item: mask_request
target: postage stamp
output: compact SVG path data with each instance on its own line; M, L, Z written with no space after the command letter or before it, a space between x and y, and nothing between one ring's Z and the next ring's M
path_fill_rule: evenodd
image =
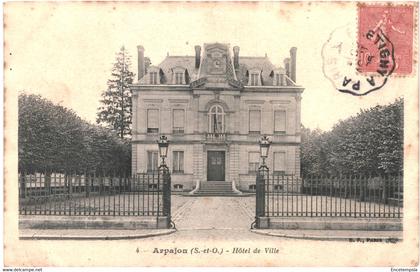
M386 5L378 4L372 5L360 4L358 8L358 71L361 73L377 72L381 74L385 73L384 69L389 73L393 61L389 59L393 54L395 66L392 72L396 75L407 75L412 72L413 62L413 23L413 6L407 5ZM392 40L393 48L393 52L390 52L387 46Z
M381 89L387 82L391 75L405 76L412 74L414 61L413 56L414 7L409 5L388 5L378 4L372 5L358 4L358 23L357 28L352 24L336 28L330 35L322 50L323 64L323 70L324 74L338 91L358 96L362 96Z

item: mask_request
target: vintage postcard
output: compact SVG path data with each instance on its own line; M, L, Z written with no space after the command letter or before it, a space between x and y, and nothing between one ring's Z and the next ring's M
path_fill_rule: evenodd
M418 194L419 175L418 144L418 2L408 2L46 2L8 2L4 3L4 263L6 267L117 266L367 266L416 267L419 261Z

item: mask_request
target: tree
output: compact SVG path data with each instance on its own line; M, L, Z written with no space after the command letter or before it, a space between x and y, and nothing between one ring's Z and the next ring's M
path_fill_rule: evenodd
M302 128L301 160L302 174L305 175L311 174L318 175L332 175L343 174L347 175L392 174L398 174L402 171L403 163L403 100L398 98L395 102L388 105L376 106L366 110L361 110L357 115L338 122L330 132L324 132Z
M113 65L111 77L107 82L108 89L102 93L101 105L98 109L96 122L112 129L117 132L120 138L130 137L131 135L132 111L131 90L128 86L133 83L134 73L130 72L131 61L131 57L123 45L116 55L116 61Z
M18 154L20 171L41 172L79 172L90 171L124 173L130 173L131 151L129 140L119 138L113 130L91 124L83 120L72 111L60 105L55 105L50 101L38 95L31 95L21 94L18 101L19 109L19 120L18 139L19 143Z

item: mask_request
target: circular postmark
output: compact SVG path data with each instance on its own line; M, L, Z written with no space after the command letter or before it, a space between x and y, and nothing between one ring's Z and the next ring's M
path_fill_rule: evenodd
M364 37L356 42L356 32L347 25L336 29L331 33L329 38L322 48L323 72L326 78L328 78L336 89L341 92L357 96L362 96L377 90L383 87L394 70L395 66L394 49L392 42L387 38L380 28L369 30L360 37ZM371 73L372 65L376 66ZM369 67L369 72L364 68Z

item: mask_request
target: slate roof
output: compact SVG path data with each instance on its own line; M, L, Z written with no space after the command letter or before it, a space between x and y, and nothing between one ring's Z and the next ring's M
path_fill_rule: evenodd
M274 81L270 77L271 72L276 68L267 57L243 57L239 56L239 69L237 73L237 77L239 81L246 85L248 82L247 83L246 73L248 70L256 68L257 70L261 71L262 83L262 85L272 85Z
M284 74L284 68L280 67L276 67L269 59L268 57L257 57L243 56L239 55L239 69L236 69L235 72L237 80L241 82L246 86L248 82L247 72L251 69L256 69L261 71L261 78L263 86L268 86L273 85L273 79L272 74L273 70L279 69ZM195 56L167 56L162 62L157 65L163 73L164 83L168 84L171 80L173 76L173 68L178 67L182 67L186 69L189 78L187 82L191 82L198 79L198 75L199 69L195 69ZM291 78L286 77L287 85L290 86L296 85L289 79ZM141 81L140 79L140 83L144 83L145 77Z
M181 67L185 68L188 72L189 76L191 80L195 80L197 76L199 70L195 68L195 56L168 56L158 65L156 66L160 67L167 78L172 78L172 69L176 67Z

